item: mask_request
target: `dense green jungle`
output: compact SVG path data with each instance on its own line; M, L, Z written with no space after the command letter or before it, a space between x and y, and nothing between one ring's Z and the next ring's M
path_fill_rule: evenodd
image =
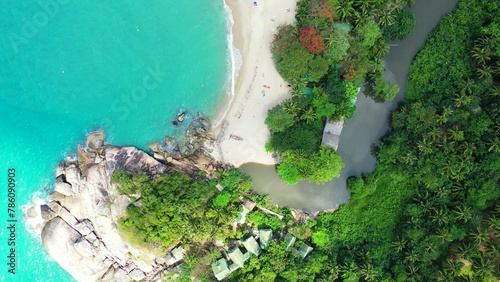
M268 197L251 191L252 181L234 169L219 170L215 178L207 180L201 172L196 181L178 173L152 180L143 175L129 176L120 171L114 178L124 194L133 195L140 191L143 205L131 206L121 224L122 233L149 247L164 249L180 244L190 250L187 257L175 276L179 281L214 281L211 264L223 256L213 242L216 238L226 244L249 237L252 229L272 228L275 239L259 256L250 257L243 267L229 274L228 281L498 281L500 277L500 45L500 2L487 0L461 0L453 12L443 17L411 64L404 100L390 116L390 130L373 149L377 162L375 172L347 179L351 198L334 213L321 213L315 218L295 220L290 209L272 206ZM271 46L279 73L294 86L290 98L270 111L266 122L272 134L267 149L281 155L283 160L276 170L285 182L293 184L303 179L321 184L336 176L342 167L341 159L335 151L320 145L325 119L349 118L356 109L351 104L362 84L377 102L392 99L400 89L384 79L382 58L389 51L388 40L407 37L415 23L415 17L405 9L412 1L386 0L302 0L298 2L296 26L282 26ZM234 228L232 224L241 209L242 199L248 199L283 216L282 220L257 208L248 213L246 222ZM295 252L286 250L282 239L286 233L315 248L306 258L302 259ZM221 193L216 188L217 183L225 188Z

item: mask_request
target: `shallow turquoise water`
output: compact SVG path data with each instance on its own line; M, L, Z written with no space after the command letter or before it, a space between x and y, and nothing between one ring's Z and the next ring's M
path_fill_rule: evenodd
M189 0L184 1L166 0L151 0L147 2L128 0L112 3L101 1L41 0L10 1L2 0L0 5L0 139L0 179L1 191L0 226L5 227L7 215L7 168L16 168L17 267L15 276L8 274L6 263L8 230L0 228L0 281L72 281L70 276L49 258L39 243L24 226L21 208L36 197L45 197L50 192L56 166L67 154L74 154L77 142L83 142L88 131L103 127L107 135L107 141L117 145L134 145L145 149L149 143L173 132L180 135L169 122L183 108L192 112L201 111L211 117L226 93L228 66L227 26L223 1Z

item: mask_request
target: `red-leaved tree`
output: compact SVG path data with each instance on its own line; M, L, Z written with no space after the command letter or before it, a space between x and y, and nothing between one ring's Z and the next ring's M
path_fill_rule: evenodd
M318 54L322 53L325 49L326 47L324 43L323 39L321 35L317 34L317 29L316 31L315 27L312 26L310 27L300 29L299 40L299 41L310 53L314 54Z
M319 6L315 9L312 12L314 16L326 18L329 22L333 22L335 13L335 9L329 2L325 2Z

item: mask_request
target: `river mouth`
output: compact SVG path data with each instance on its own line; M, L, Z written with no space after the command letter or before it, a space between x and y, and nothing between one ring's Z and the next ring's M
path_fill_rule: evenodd
M411 62L426 40L428 35L436 26L442 16L451 12L459 0L436 1L432 0L418 0L410 10L416 15L416 25L411 35L407 39L390 42L390 51L384 58L386 65L386 73L389 78L394 79L400 88L400 92L393 101L382 103L376 103L362 93L359 94L356 105L357 109L355 115L346 121L340 140L338 151L342 158L345 166L341 172L341 176L322 185L313 184L303 181L294 186L290 186L281 181L275 171L275 167L255 164L246 164L240 167L241 171L251 176L255 185L254 190L270 195L273 202L281 206L302 209L311 212L323 210L336 209L339 205L347 202L350 196L346 188L346 179L351 176L357 176L374 171L376 161L371 152L372 145L378 143L380 138L389 130L388 121L388 116L397 106L404 96L406 80Z

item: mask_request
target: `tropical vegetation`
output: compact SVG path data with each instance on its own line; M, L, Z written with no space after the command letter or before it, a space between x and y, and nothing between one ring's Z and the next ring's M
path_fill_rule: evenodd
M122 192L138 199L120 225L124 232L156 246L169 247L180 243L192 247L177 276L180 281L213 281L209 265L222 255L212 242L216 239L228 242L246 237L254 228L271 228L278 238L287 232L316 248L303 261L276 240L258 257L250 258L246 265L229 276L230 281L496 281L500 278L500 60L500 2L487 0L461 0L455 11L442 19L411 65L405 98L390 117L390 131L373 150L378 160L374 173L349 178L347 185L352 197L334 213L320 213L317 218L298 222L292 219L292 211L286 208L279 209L269 204L269 198L253 193L251 180L236 170L221 170L215 179L192 180L178 173L151 179L144 175L130 177L119 171L113 178ZM320 136L324 120L351 108L347 103L358 86L353 78L359 76L356 72L343 73L348 62L338 59L339 69L329 66L326 74L315 82L308 80L311 65L301 65L295 70L284 68L291 77L299 73L294 85L294 96L271 110L266 122L272 133L267 149L282 153L283 161L277 168L279 174L291 184L303 179L320 183L336 175L330 172L340 171L338 156L330 149L321 146L316 136ZM349 46L335 48L349 52L353 45L359 47L360 57L365 49L392 34L387 27L397 24L398 17L410 21L408 16L396 12L397 5L407 5L406 1L312 1L299 1L297 13L298 28L305 28L301 38L294 27L282 27L273 47L302 49L301 53L311 61L319 54L327 52L330 40L325 40L325 50L318 40L318 35L324 37L321 22L329 27L333 20L348 21L366 28L364 39L358 43L354 37L347 32ZM231 225L241 203L239 196L250 199L284 216L283 220L257 209L248 214L246 223L232 230ZM392 18L380 11L367 17L378 26L379 32L360 10L371 11L380 5L395 13ZM310 94L303 94L305 85L314 87ZM215 188L217 182L226 188L220 193ZM367 76L374 71L368 67L366 72L358 69ZM334 29L333 33L340 37L342 32Z
M400 90L395 83L386 81L383 74L384 65L381 58L389 51L388 40L397 38L402 39L410 33L415 23L413 14L403 9L412 1L395 1L379 0L375 1L315 0L301 0L297 2L296 25L281 26L272 43L271 49L277 69L283 78L291 83L291 97L270 110L265 122L271 132L271 138L265 149L278 153L282 157L282 161L277 167L277 172L285 182L292 185L304 180L320 184L339 176L343 164L334 149L320 146L325 123L328 119L337 120L351 117L355 110L354 104L359 88L365 83L365 93L379 102L393 99ZM320 160L326 163L320 172L316 164ZM333 157L324 159L325 153Z

